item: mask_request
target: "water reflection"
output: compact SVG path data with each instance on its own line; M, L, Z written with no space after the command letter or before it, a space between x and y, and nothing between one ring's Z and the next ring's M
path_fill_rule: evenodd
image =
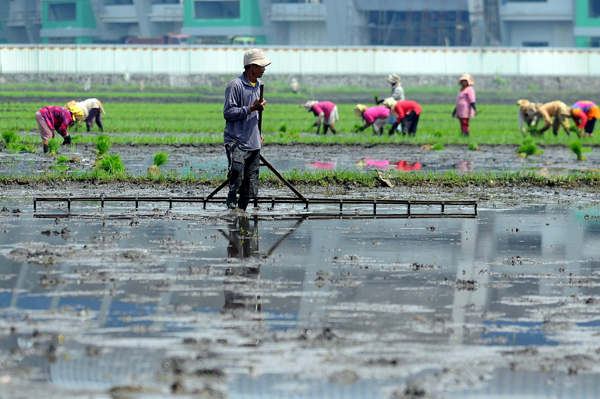
M170 350L185 351L178 345L185 340L206 341L217 355L213 363L230 373L229 397L243 397L243 392L263 392L263 397L281 397L281 388L294 385L308 397L329 397L322 392L339 392L343 398L364 390L358 397L383 397L378 382L367 377L347 386L307 377L298 388L298 381L281 369L250 377L247 372L249 350L258 364L269 364L278 350L309 365L315 352L333 350L322 369L327 373L330 367L354 368L353 350L340 355L333 351L350 341L360 356L377 362L389 356L419 363L426 354L413 349L425 344L432 355L456 348L463 352L494 350L499 346L545 346L542 361L559 354L560 346L570 353L593 343L600 330L597 287L600 283L600 248L595 244L600 236L600 208L591 206L565 207L542 206L498 211L481 209L478 219L334 220L286 220L249 216L179 219L176 210L170 218L139 221L137 225L127 220L60 220L35 220L26 211L18 218L6 214L0 222L8 234L1 235L0 317L6 332L13 325L16 334L4 334L0 356L7 358L12 352L22 358L8 357L10 363L46 370L49 380L62 386L106 387L133 381L150 381L158 363ZM502 380L476 392L508 392L514 371L492 377ZM341 339L319 344L314 338L326 327ZM61 231L65 226L73 233L69 237L41 234L49 230ZM43 276L59 280L54 286L41 283ZM56 346L58 356L49 361L50 345ZM279 389L264 387L277 378ZM589 384L589 380L573 378L573 384ZM111 361L122 366L106 372ZM101 351L87 350L91 342ZM34 324L42 335L33 337ZM353 361L337 363L344 355ZM59 344L59 333L69 338ZM127 351L133 341L139 349ZM399 361L394 367L407 373ZM217 340L227 341L221 349ZM31 258L17 257L31 252ZM461 397L447 392L445 397Z

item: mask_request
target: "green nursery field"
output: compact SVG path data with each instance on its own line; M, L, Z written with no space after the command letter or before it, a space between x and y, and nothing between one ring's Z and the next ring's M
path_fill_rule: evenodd
M472 119L471 127L472 135L467 138L461 136L459 122L451 117L454 104L440 105L423 105L417 136L413 138L406 138L400 135L388 137L386 132L383 136L374 136L371 128L359 134L353 131L363 122L352 113L353 106L348 104L339 105L340 120L337 124L338 135L315 135L313 125L315 117L298 104L268 104L264 117L263 128L267 143L290 144L294 143L328 145L332 144L363 145L387 143L442 144L465 144L476 143L480 145L509 144L522 144L523 137L518 128L517 106L479 104L479 115ZM116 144L201 144L221 143L225 123L222 114L222 104L184 103L173 104L149 103L124 103L116 104L106 103L105 107L107 114L103 116L105 130L111 137L112 142ZM37 125L34 115L37 110L48 104L23 102L19 103L0 103L2 114L0 121L0 131L37 132ZM548 130L543 137L535 137L536 143L546 145L568 145L577 136L568 137L562 130L557 137ZM71 130L79 142L95 142L95 135L85 133L85 127ZM600 144L600 135L582 139L588 145ZM36 142L40 139L34 135L23 137L24 142Z

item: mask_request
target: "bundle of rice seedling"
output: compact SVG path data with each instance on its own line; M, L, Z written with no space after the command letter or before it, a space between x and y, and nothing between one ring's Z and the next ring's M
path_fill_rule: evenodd
M107 155L101 160L99 166L98 164L98 169L103 171L111 175L118 173L124 172L125 170L124 166L119 155Z
M529 138L524 140L522 145L517 149L517 154L522 154L526 157L534 155L540 155L544 153L543 151L539 150L537 146L533 141L533 140Z
M58 151L63 140L57 137L53 137L48 143L48 154L51 156L56 156L58 155Z
M569 146L571 150L571 151L575 153L577 157L577 160L582 161L588 159L582 154L585 152L590 152L593 150L590 148L583 147L581 141L577 140L572 142L571 142Z
M98 154L96 159L100 159L106 155L111 146L110 138L106 135L102 134L98 136L96 143L96 147Z
M148 168L148 174L152 176L158 176L160 175L160 171L159 166L160 166L167 163L168 161L168 154L164 152L159 152L155 154L154 159L154 163L152 166Z

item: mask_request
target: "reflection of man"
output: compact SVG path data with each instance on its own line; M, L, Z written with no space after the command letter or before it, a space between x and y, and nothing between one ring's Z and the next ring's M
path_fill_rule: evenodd
M224 295L225 297L225 303L222 310L223 313L230 313L235 316L243 316L244 311L255 313L261 312L260 296L250 295L245 290L254 290L253 285L261 279L260 270L258 232L258 221L255 217L253 224L251 225L247 217L236 217L229 226L229 232L228 236L229 242L227 249L229 260L238 260L237 265L226 268L226 275Z

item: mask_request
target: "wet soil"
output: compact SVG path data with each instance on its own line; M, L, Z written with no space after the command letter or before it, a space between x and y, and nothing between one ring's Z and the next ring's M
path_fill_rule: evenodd
M153 204L135 213L130 207L112 205L99 213L97 204L81 204L78 217L64 218L35 218L28 195L53 191L27 188L20 192L22 200L3 198L0 216L0 254L2 271L0 281L0 390L3 398L26 398L38 395L51 398L130 398L203 397L212 398L281 397L316 398L346 397L373 398L591 397L598 391L600 351L599 263L600 207L595 193L501 190L479 191L480 207L478 219L413 219L319 220L290 218L300 211L283 206L277 211L225 212L220 206L205 210L183 204L171 210ZM463 198L478 193L418 188L391 194ZM137 189L108 184L104 190L126 194L159 192L160 188ZM356 195L389 194L388 190L351 190ZM43 206L37 216L57 211L52 206ZM16 196L17 188L10 188L6 196Z

